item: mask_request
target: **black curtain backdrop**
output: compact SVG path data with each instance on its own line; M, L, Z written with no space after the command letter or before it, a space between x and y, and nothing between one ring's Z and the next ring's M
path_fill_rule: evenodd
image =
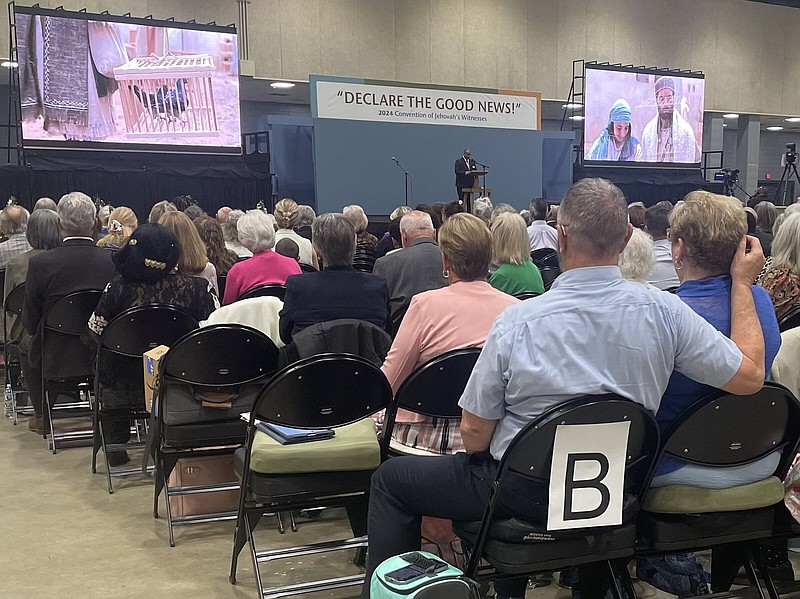
M0 169L0 202L3 206L11 195L15 196L20 204L30 209L39 197L47 196L57 201L62 195L71 191L82 191L93 198L97 197L114 206L128 206L136 212L140 222L144 222L153 204L164 199L172 199L180 195L190 195L204 210L213 215L219 207L224 205L245 210L254 208L260 199L269 205L271 195L268 154L255 154L239 156L113 153L109 152L83 152L35 151L27 150L25 154L26 166L8 166Z
M662 200L669 200L674 202L694 190L703 189L717 193L723 193L722 185L706 182L700 169L660 169L609 167L589 167L575 164L573 172L573 182L588 177L598 177L608 179L620 188L625 194L628 203L639 201L643 202L646 206L651 206Z

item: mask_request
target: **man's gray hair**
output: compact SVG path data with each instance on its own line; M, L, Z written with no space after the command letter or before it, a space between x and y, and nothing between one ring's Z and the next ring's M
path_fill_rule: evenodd
M316 213L312 207L308 205L298 205L298 220L297 227L306 226L311 226L313 222L316 217Z
M623 192L610 181L600 178L585 178L575 183L569 188L560 205L558 216L558 224L562 226L569 244L578 252L603 259L615 258L623 249L629 221L628 209Z
M248 211L237 219L237 226L238 239L242 245L255 254L261 253L273 248L275 243L275 232L272 223L267 214L257 209Z
M89 196L81 192L71 192L61 197L58 203L57 210L61 228L65 236L84 236L88 237L92 236L96 220L96 209L94 204Z
M57 247L61 244L61 235L58 228L58 224L59 214L54 210L43 208L34 210L29 220L26 234L26 238L33 249L43 250L47 250Z
M49 209L55 211L57 210L57 205L55 201L48 197L40 197L34 205L33 210L34 211L42 209Z
M431 217L428 213L422 211L414 210L402 216L400 223L400 229L403 234L410 237L417 237L423 234L433 237L435 233Z
M346 266L351 264L355 253L356 239L355 229L352 224L342 213L328 213L317 216L312 226L312 245L321 257L325 267Z
M490 224L493 224L495 220L500 214L507 213L517 213L517 209L507 203L499 203L492 211L490 217Z
M238 221L245 213L241 210L231 210L228 214L228 218L221 225L223 233L223 237L226 242L239 243L238 234Z
M490 198L486 197L479 197L474 202L472 211L473 215L480 217L490 222L492 215L493 205Z
M15 205L6 206L0 213L0 231L5 235L11 235L25 233L27 227L30 214L23 206Z

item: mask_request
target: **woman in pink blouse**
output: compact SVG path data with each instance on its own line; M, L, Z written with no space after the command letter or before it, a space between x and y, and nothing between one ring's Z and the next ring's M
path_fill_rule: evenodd
M448 218L439 231L438 236L443 265L443 273L449 280L449 287L419 293L413 297L382 369L395 393L410 373L419 365L449 350L468 347L482 347L495 318L507 307L519 301L515 298L491 287L486 281L492 250L492 236L484 222L471 214L461 213ZM393 436L395 441L403 445L437 454L447 454L463 451L458 420L433 419L399 409Z
M243 293L256 286L267 284L285 284L288 276L302 273L297 261L272 251L275 241L275 232L269 217L259 210L251 210L240 217L237 224L238 237L241 243L253 253L253 257L234 264L229 271L226 280L223 305L235 302Z

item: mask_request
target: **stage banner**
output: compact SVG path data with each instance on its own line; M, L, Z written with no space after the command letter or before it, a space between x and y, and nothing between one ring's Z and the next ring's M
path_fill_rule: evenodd
M312 77L316 101L316 118L415 124L427 124L524 130L536 130L540 128L540 106L541 98L539 93L504 90L476 90L442 89L414 86L390 85L369 82L357 83L350 80L320 80Z

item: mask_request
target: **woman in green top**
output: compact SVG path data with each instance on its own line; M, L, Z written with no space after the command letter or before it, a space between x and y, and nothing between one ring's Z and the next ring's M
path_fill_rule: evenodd
M530 258L530 246L524 219L518 213L503 213L497 216L492 226L493 250L493 262L500 267L490 276L489 282L492 287L511 295L529 292L544 293L544 287L540 271L532 262Z

